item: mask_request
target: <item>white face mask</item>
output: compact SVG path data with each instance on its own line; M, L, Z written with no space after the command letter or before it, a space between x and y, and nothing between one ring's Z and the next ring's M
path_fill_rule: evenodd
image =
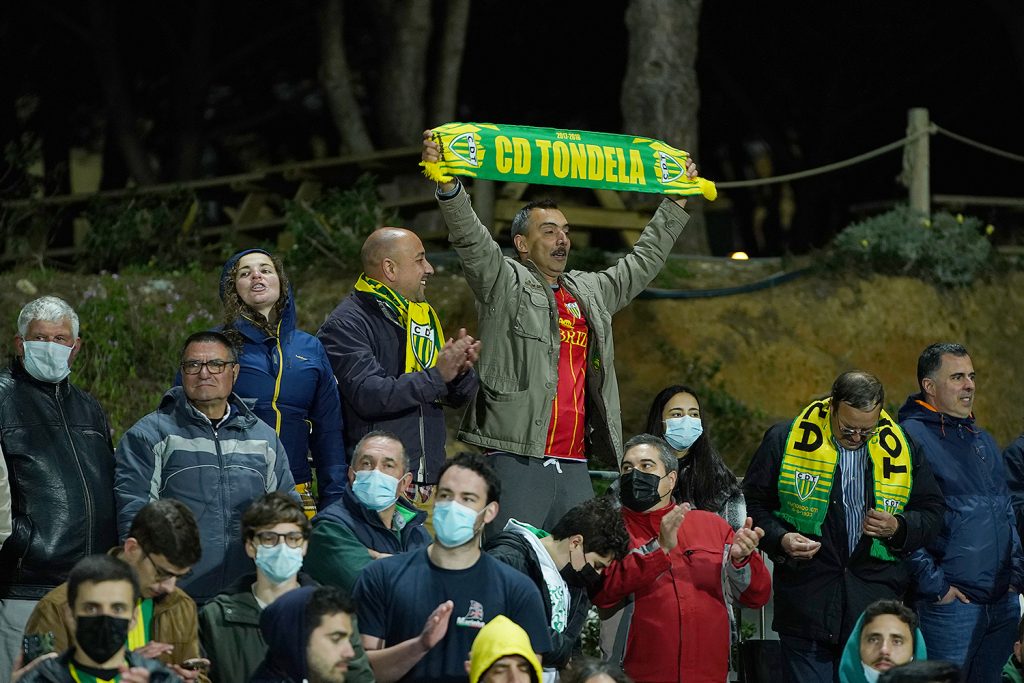
M42 382L57 383L66 378L70 373L69 359L73 348L55 342L37 341L23 341L23 365L26 371L33 377Z
M862 662L864 676L868 683L877 683L881 673L868 665Z

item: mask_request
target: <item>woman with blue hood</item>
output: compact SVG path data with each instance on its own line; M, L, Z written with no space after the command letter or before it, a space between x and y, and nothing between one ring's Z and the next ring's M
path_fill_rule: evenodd
M928 658L923 636L918 626L917 614L898 600L884 599L870 604L860 616L846 644L839 666L839 683L875 683L884 672L912 661L922 661Z
M312 517L316 512L339 497L346 480L346 467L340 398L334 374L321 343L313 336L296 328L296 310L293 293L279 258L262 249L249 249L235 254L224 265L220 285L225 317L223 331L238 348L240 369L234 392L251 406L254 413L277 432L287 452L292 473L307 516ZM312 486L314 468L316 472L318 500L314 500Z

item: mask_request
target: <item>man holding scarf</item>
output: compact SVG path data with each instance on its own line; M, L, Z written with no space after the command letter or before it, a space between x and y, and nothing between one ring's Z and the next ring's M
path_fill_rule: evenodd
M426 257L422 242L416 234L403 228L381 227L366 239L361 252L363 271L355 285L355 290L336 307L316 334L326 349L339 385L344 419L344 439L350 449L372 430L385 430L398 436L404 445L413 482L409 493L419 493L420 503L427 499L445 460L445 427L443 405L457 407L465 404L477 389L478 380L473 368L481 344L461 328L455 338L446 340L439 319L425 299L425 286L434 272ZM347 453L349 462L353 462L353 451Z
M843 647L865 607L879 599L901 599L911 578L902 559L934 538L940 528L944 499L919 449L883 409L884 389L877 377L862 371L849 371L835 379L830 397L812 402L791 422L780 422L767 431L744 477L744 492L753 522L766 531L760 545L775 562L775 609L773 627L780 635L787 680L811 683L836 681Z

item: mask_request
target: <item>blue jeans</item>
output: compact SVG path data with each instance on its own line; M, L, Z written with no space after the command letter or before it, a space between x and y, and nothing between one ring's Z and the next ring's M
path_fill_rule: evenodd
M779 634L785 675L783 680L787 683L831 683L839 681L838 672L843 646L787 635Z
M962 603L959 599L943 606L929 601L918 601L915 606L927 648L929 660L946 660L960 665L968 683L999 681L1002 667L1012 652L1017 636L1017 627L1020 615L1020 608L1017 593L1009 593L992 604Z

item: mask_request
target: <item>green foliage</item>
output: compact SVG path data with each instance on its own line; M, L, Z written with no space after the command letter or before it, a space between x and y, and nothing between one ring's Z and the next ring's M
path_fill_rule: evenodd
M600 633L601 621L596 607L591 607L580 635L581 648L584 655L597 658L601 658L600 640Z
M684 357L667 342L660 342L659 353L664 360L667 377L678 378L679 383L692 387L699 396L702 414L707 424L713 443L730 469L740 477L743 473L759 443L764 430L767 426L768 416L756 408L751 407L734 397L715 379L721 367L720 361L709 362L699 357Z
M301 269L327 259L344 271L357 272L361 271L360 250L367 236L379 226L393 223L396 215L382 206L376 191L375 180L371 175L364 175L348 190L331 189L314 201L289 201L286 205L286 227L294 236L295 242L288 256L288 263Z
M990 262L992 247L985 234L991 232L991 226L983 227L981 219L945 212L936 213L931 219L902 205L891 211L848 226L835 239L829 265L834 268L918 277L926 281L949 286L969 285Z
M159 264L163 267L182 267L198 259L200 245L196 229L200 212L197 197L191 191L181 191L165 195L138 195L119 200L111 200L99 197L93 199L82 214L90 226L85 241L85 250L80 259L80 268L85 272L95 272L103 270L118 271L126 266Z
M587 246L589 247L573 247L571 250L570 262L571 268L575 270L592 271L600 271L610 266L612 262L608 255L608 252L601 248Z

